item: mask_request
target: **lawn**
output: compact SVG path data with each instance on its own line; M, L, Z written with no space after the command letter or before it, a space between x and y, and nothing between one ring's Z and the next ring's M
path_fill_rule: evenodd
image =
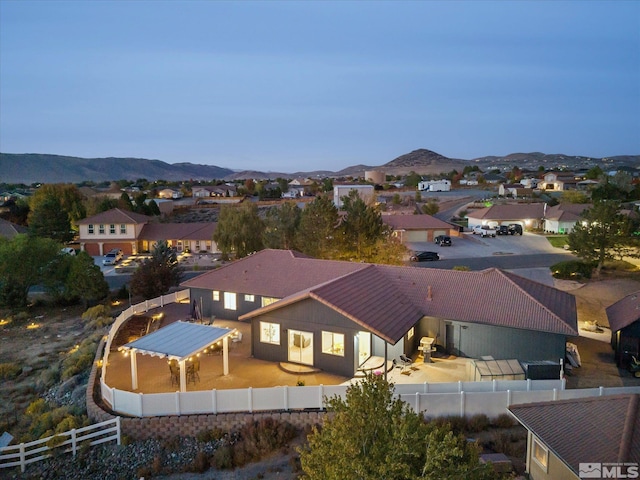
M565 235L558 235L554 236L546 236L547 239L552 246L558 248L564 249L565 245L568 245L568 237Z

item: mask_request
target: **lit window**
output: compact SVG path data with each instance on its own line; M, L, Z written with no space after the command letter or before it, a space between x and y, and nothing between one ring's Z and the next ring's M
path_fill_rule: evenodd
M408 332L407 336L409 340L413 338L415 332L415 328L413 326Z
M126 224L121 224L120 227L120 234L126 234Z
M219 301L220 299L220 292L218 291L213 291L213 301Z
M322 353L340 356L344 356L344 334L322 331Z
M235 310L237 309L236 302L236 294L231 292L224 292L224 308L228 310Z
M245 294L244 299L247 302L255 302L255 296L251 294Z
M94 234L94 226L93 224L89 224L88 227L88 233L90 234Z
M99 232L100 234L104 234L105 232L105 227L102 223L100 226L99 224Z
M115 234L116 232L115 224L110 224L109 228L110 234Z
M201 241L197 240L195 242L195 251L198 252L200 251L200 242Z
M533 441L532 456L536 463L538 463L541 468L546 472L548 467L548 451L542 444L538 442L534 436Z
M262 297L261 300L261 306L264 307L276 302L278 300L277 298L269 297Z
M280 344L280 325L275 323L264 322L260 322L260 341L263 343L268 343L278 345Z

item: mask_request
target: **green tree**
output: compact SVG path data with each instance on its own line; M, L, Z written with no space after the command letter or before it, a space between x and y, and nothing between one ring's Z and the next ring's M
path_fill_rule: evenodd
M77 187L72 184L45 184L38 188L29 201L31 211L37 210L40 203L46 201L51 198L57 198L60 204L61 209L67 213L69 220L73 223L86 217L86 213L83 196Z
M340 229L342 234L341 237L342 243L341 248L342 254L346 255L359 261L366 260L371 257L374 252L373 247L377 240L388 234L388 228L382 221L380 213L373 206L368 206L360 196L357 191L351 190L348 195L343 197L343 209L345 213Z
M432 199L429 200L429 201L422 206L422 212L429 215L434 215L439 212L439 207L438 202Z
M619 213L620 203L615 200L596 200L591 208L584 211L581 216L581 220L577 222L573 230L568 237L568 243L571 250L579 257L586 261L596 263L596 275L599 275L604 262L618 258L621 254L630 245L631 224L628 218Z
M0 304L13 307L27 306L29 289L43 281L44 275L48 265L58 257L61 247L59 243L51 239L24 235L18 235L9 240L0 236Z
M562 192L560 199L560 203L579 204L589 203L589 199L588 195L584 192L579 191L575 190L566 190Z
M324 178L322 184L322 191L325 192L333 192L334 185L333 183L333 179L331 178Z
M404 185L408 187L417 188L418 184L422 179L422 177L418 174L412 171L406 176L405 180Z
M124 192L123 192L118 203L118 207L124 210L130 211L134 211L134 206L130 198L128 193Z
M73 238L68 212L62 208L60 200L54 196L50 196L36 203L29 215L29 234L33 236L50 238L64 244Z
M221 207L216 230L213 236L213 238L221 252L225 255L235 252L238 259L246 256L263 248L263 239L264 223L258 213L257 204L247 201L238 206L226 205Z
M596 165L587 171L585 178L588 179L593 180L597 180L603 176L604 174L603 170L598 166Z
M136 270L132 276L130 286L132 294L141 296L146 299L154 298L167 293L171 287L179 285L181 278L181 273L179 269L176 251L168 246L165 240L157 242L151 253L151 258L147 260Z
M263 237L265 248L288 249L294 249L296 233L300 223L301 214L301 210L295 202L285 202L282 205L270 208L267 212L265 220L265 227Z
M85 252L81 252L77 255L71 258L69 271L65 283L65 288L69 295L82 301L84 307L87 308L88 304L97 301L101 300L107 296L109 292L109 287L99 266L95 265L93 258Z
M385 479L402 480L463 478L473 480L494 479L490 465L480 465L476 447L451 433L450 427L426 423L401 400L393 395L393 384L388 383L382 375L369 374L363 380L348 386L345 399L335 396L327 400L328 417L321 428L314 427L308 438L308 444L298 449L305 480L341 480L345 479L374 480ZM437 476L437 468L442 468L445 476Z
M312 202L308 203L302 212L299 226L295 242L302 252L317 258L332 258L332 254L336 240L336 230L339 220L338 215L338 211L330 197L327 195L319 195Z

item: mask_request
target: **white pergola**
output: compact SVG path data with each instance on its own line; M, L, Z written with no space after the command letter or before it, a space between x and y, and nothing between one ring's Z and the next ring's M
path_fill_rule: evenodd
M208 348L212 348L216 344L222 340L223 348L223 374L227 376L229 372L228 359L228 338L237 330L227 328L177 321L150 334L124 345L119 349L130 352L132 383L132 390L138 389L137 353L177 360L180 366L180 392L186 392L186 373L185 362L191 357Z

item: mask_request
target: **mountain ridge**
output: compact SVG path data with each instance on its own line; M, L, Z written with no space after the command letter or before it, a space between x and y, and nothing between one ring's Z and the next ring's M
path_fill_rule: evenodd
M478 165L482 170L493 169L505 170L517 166L523 169L535 170L541 166L548 168L590 168L598 164L604 170L626 165L637 168L640 163L640 155L624 155L600 158L536 152L526 153L513 153L503 156L486 156L469 160L450 158L428 149L418 149L399 156L383 165L371 166L362 164L350 166L336 172L325 170L289 173L281 172L264 172L252 170L234 170L223 167L182 162L172 164L156 159L125 157L84 158L52 154L24 154L0 153L0 183L78 183L89 180L99 182L123 179L133 181L138 179L175 181L188 180L225 180L229 181L248 178L265 179L306 177L313 178L354 176L359 177L369 170L381 170L390 175L403 175L413 171L422 175L460 170L469 165Z

